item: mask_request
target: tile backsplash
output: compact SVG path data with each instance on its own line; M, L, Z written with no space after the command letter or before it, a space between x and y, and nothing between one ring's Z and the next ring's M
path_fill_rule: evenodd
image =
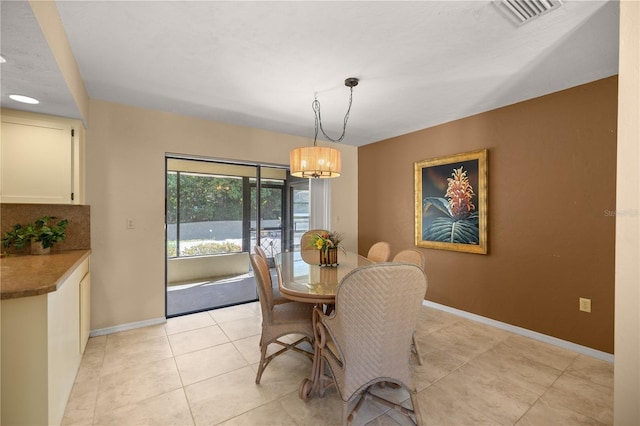
M52 249L53 252L65 250L84 249L91 249L90 226L90 205L46 204L24 204L0 203L0 233L3 237L5 233L14 227L14 225L31 223L44 216L56 217L56 220L68 219L69 223L66 229L66 237L65 241L55 244ZM27 247L21 250L17 251L12 248L7 249L0 246L0 251L11 253L23 253L28 254L29 248Z

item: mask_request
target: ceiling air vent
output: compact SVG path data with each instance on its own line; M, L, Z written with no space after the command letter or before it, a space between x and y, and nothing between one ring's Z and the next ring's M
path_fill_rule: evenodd
M549 12L556 9L562 5L562 0L496 0L494 2L499 9L512 21L517 25L521 25Z

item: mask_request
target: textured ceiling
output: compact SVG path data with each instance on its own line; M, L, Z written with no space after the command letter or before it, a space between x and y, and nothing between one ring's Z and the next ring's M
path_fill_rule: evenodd
M617 74L618 58L618 2L567 0L560 8L519 27L505 18L492 1L448 1L250 2L238 1L55 1L90 98L110 101L313 138L314 119L311 103L316 95L321 103L324 128L334 138L340 134L349 93L343 82L348 76L362 79L354 90L353 105L344 143L357 146L385 139ZM9 60L2 67L2 106L80 118L27 1L2 1L1 53ZM24 108L7 99L6 95L17 92L41 98L41 105Z

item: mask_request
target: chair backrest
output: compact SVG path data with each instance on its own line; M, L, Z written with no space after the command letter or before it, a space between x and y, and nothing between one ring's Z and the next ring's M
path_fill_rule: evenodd
M265 259L263 259L259 254L252 254L250 257L252 267L257 286L260 304L263 318L263 322L270 323L272 318L273 300L273 294L271 277L268 266Z
M301 237L300 242L300 251L307 250L315 250L315 248L311 245L313 236L317 234L327 233L329 231L322 229L312 229L314 230L309 230L304 233Z
M323 318L323 322L336 343L345 367L345 385L342 395L348 397L371 381L383 377L397 380L410 388L412 382L409 368L410 346L427 285L425 273L416 265L401 263L383 263L364 266L352 271L344 277L337 291L335 302L335 312L333 316Z
M367 258L373 262L377 263L386 262L390 259L391 251L390 244L387 242L381 241L383 242L378 242L372 245L367 254Z
M396 254L393 259L393 262L400 262L411 263L417 265L424 270L425 264L425 258L423 253L419 251L411 249L405 249Z
M256 245L254 248L255 255L256 254L260 256L266 261L268 260L267 256L265 252L260 246Z
M319 229L314 229L305 232L301 237L300 242L300 250L302 259L306 262L311 264L315 264L319 263L319 254L317 249L312 246L313 235L329 232L327 230Z

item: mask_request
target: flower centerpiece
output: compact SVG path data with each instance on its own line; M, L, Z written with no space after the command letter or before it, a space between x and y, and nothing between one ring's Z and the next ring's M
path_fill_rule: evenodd
M319 262L320 266L338 266L337 253L338 248L344 249L340 244L342 242L343 238L342 234L335 232L325 231L325 232L314 234L311 239L311 244L315 249L319 250Z

